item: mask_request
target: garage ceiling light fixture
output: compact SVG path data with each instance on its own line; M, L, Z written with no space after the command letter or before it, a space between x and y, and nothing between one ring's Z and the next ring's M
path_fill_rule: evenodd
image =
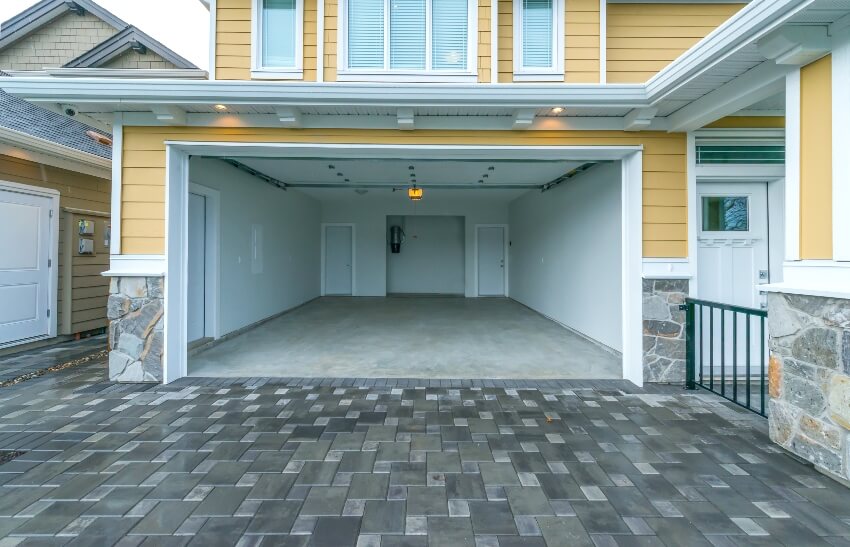
M411 201L418 201L422 200L423 196L423 189L414 185L408 189L408 196Z

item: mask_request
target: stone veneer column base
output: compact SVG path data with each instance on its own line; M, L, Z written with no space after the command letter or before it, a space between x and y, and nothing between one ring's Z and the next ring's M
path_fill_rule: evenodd
M689 279L643 279L643 329L644 381L650 383L684 384L685 380L686 354L686 312L679 309L687 297L689 289Z
M161 383L163 379L163 365L162 361L164 337L163 277L112 277L108 302L109 336L109 380L120 382L154 382Z
M850 300L787 294L769 294L768 321L770 337L769 393L770 397L769 413L770 435L772 440L791 452L807 460L823 471L844 480L850 480Z

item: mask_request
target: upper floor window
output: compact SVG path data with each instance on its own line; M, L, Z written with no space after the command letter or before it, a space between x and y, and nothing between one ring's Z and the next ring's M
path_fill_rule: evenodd
M298 78L302 77L303 25L303 0L255 0L254 13L253 65L252 70L255 77Z
M517 80L563 80L564 36L564 0L514 0L514 33L515 37L514 52L515 67L513 76Z
M360 79L371 75L379 79L394 75L402 79L416 80L424 76L475 77L474 53L476 6L475 0L346 0L341 3L343 19L340 79Z

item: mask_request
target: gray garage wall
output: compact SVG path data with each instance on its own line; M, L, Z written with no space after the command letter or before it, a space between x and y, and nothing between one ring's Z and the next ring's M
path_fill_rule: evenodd
M545 193L534 192L526 194L510 204L510 294L512 298L565 325L618 351L622 351L621 220L621 163L599 165Z
M392 216L387 218L387 226L398 225L402 226L407 236L399 254L387 254L387 292L395 294L442 294L465 295L465 227L464 218L457 216Z
M190 164L190 182L220 191L220 229L219 334L223 335L304 303L320 295L320 204L316 199L294 190L284 191L275 188L218 160L193 157ZM262 271L252 271L251 251L252 241L252 228L254 224L261 226L263 236Z

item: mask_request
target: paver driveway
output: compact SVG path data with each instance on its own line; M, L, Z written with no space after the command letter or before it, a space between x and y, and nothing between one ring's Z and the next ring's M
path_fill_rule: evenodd
M403 380L388 386L356 386L354 380L316 381L241 379L183 381L171 386L118 385L105 382L102 362L0 389L0 450L26 451L0 468L0 545L275 545L483 547L557 546L850 545L850 491L783 454L766 436L764 419L735 410L714 396L685 394L676 388L640 390L625 383L544 383L538 388L468 387L411 387Z

